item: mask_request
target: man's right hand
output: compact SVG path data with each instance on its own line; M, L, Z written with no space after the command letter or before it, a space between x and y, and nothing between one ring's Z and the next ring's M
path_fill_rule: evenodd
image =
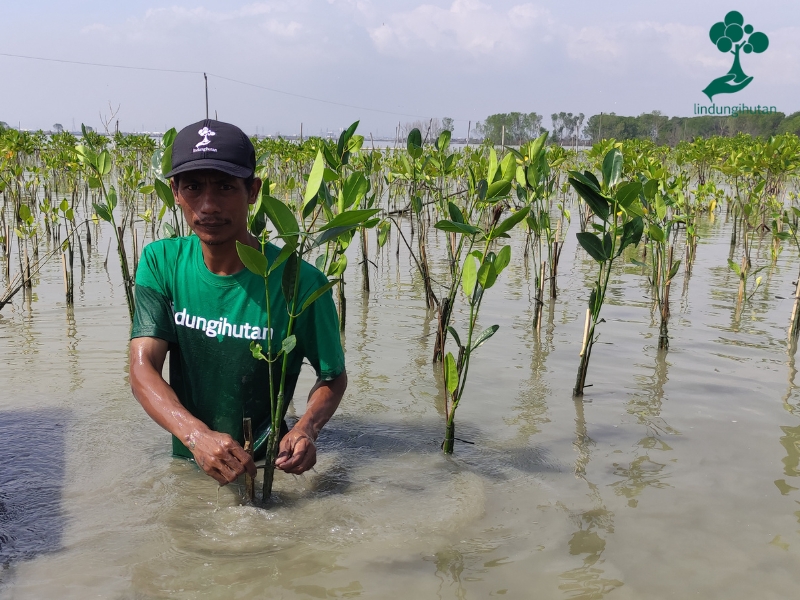
M188 441L188 447L192 452L197 463L206 473L217 481L221 486L235 481L238 477L246 472L254 478L256 474L256 466L252 458L230 435L209 430L205 432L196 432L190 435Z

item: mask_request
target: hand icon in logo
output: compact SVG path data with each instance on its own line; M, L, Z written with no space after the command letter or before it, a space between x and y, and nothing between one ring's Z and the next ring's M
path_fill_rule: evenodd
M754 27L749 24L745 25L743 15L737 11L731 11L725 16L724 21L714 24L709 32L710 38L720 52L734 54L734 62L728 74L712 81L703 91L713 102L713 95L724 93L735 93L746 87L754 78L745 74L742 69L740 62L740 50L746 54L763 52L769 47L769 40L766 34L759 32L754 32Z
M210 130L208 127L204 127L198 131L199 135L203 136L203 139L195 145L198 148L210 144L208 137L216 135L214 131Z

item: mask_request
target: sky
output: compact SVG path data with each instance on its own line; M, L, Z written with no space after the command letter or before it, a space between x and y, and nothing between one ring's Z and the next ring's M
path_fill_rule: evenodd
M763 54L742 55L742 69L754 80L740 93L715 96L716 104L770 105L787 114L800 110L800 11L795 0L726 1L650 0L623 1L425 0L297 0L241 2L220 0L172 1L31 0L3 3L0 48L0 121L27 129L49 129L57 122L69 130L83 122L100 130L113 112L122 131L161 131L190 124L205 117L204 72L208 73L209 115L237 124L249 134L298 134L302 122L305 135L336 132L360 119L359 134L392 137L398 124L443 117L454 118L456 137L490 114L515 111L544 114L543 126L550 127L553 112L638 114L658 110L670 116L691 116L695 103L710 104L702 91L712 80L728 72L733 56L719 52L709 38L709 28L731 10L738 10L751 25L769 36L770 46ZM157 70L111 68L12 57L8 54L78 62L110 64Z

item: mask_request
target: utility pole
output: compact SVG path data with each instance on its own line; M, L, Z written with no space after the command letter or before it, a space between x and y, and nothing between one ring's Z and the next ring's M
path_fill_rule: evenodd
M207 74L204 71L203 76L204 74L205 86L205 99L206 115L206 119L210 118L209 117L208 93L208 91Z

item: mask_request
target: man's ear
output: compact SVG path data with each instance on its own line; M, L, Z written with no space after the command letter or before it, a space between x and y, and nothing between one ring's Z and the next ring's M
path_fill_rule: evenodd
M253 181L249 194L248 203L251 205L256 204L258 200L260 191L262 187L263 183L260 178L256 177Z

